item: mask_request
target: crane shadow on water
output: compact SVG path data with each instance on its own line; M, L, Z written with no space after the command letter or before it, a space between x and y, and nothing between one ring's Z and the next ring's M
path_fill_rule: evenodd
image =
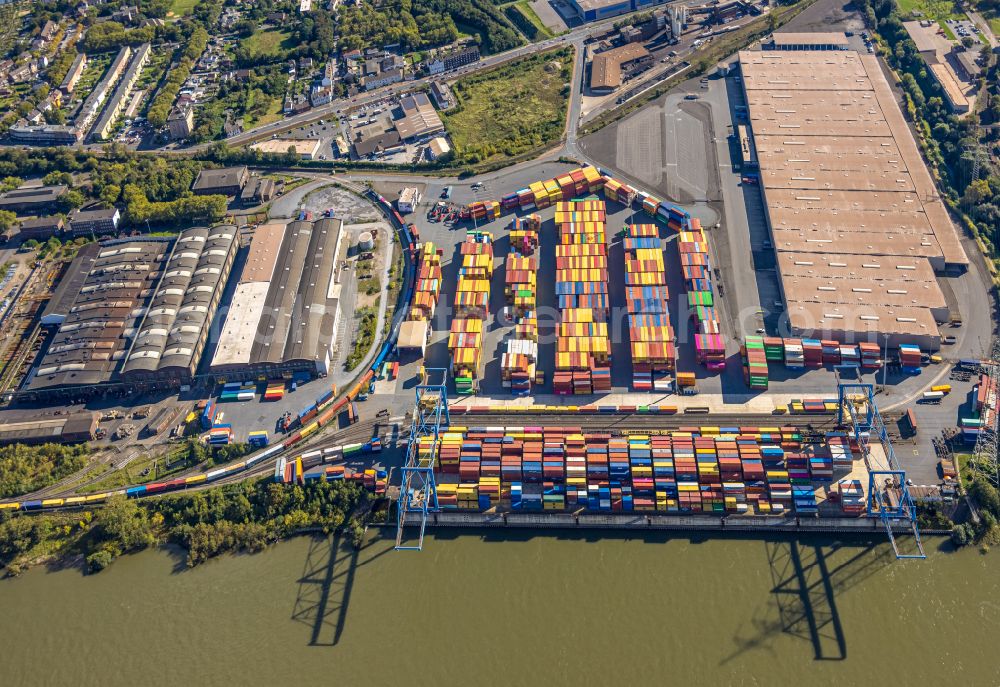
M366 557L365 562L359 563L360 550L344 540L343 535L339 532L330 536L315 536L310 541L302 573L297 582L298 588L291 618L309 627L311 631L309 645L333 647L338 644L345 628L356 571L392 549Z
M892 559L892 549L883 543L867 542L861 545L819 542L803 544L797 539L779 539L764 541L772 584L770 601L757 611L751 621L753 632L746 636L739 632L733 641L737 648L735 652L723 660L724 664L747 652L758 650L774 651L771 641L780 633L810 642L816 661L839 661L847 659L847 643L836 602L837 596L886 568Z

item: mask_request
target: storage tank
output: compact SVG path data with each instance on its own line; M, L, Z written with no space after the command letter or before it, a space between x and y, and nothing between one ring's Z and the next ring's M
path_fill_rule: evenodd
M371 232L366 231L359 234L358 245L360 251L368 251L374 249L374 238Z

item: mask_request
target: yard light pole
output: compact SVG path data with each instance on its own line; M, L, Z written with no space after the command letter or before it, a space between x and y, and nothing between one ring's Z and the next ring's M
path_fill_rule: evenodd
M884 346L883 347L883 384L882 382L883 391L885 391L887 375L887 347L889 335L887 333L883 333Z

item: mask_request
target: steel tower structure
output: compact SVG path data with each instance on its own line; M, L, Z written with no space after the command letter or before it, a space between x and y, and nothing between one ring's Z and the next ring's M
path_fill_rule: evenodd
M851 423L854 437L861 451L869 476L866 510L869 517L879 517L884 524L897 559L926 559L917 523L915 507L908 489L905 472L901 467L896 457L884 423L874 398L874 388L872 384L839 382L838 387L838 424L845 425ZM893 527L898 523L907 523L914 536L917 553L901 553ZM884 454L884 462L871 451L873 439L879 443Z
M440 431L450 424L447 397L447 371L442 368L427 368L425 372L424 383L416 387L415 394L416 398L405 463L402 469L402 476L397 505L397 519L396 550L422 550L428 512L439 510L434 472L434 463L440 441ZM407 526L419 526L419 534L415 544L403 545L404 531ZM421 458L421 444L426 451ZM440 379L439 383L429 383Z

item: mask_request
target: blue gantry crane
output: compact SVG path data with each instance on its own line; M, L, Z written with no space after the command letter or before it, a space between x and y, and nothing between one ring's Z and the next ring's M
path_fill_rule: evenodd
M867 504L867 516L880 518L884 524L897 559L926 559L919 531L915 507L908 488L905 471L901 467L896 457L883 420L874 397L873 384L840 382L838 386L838 423L845 427L849 421L855 439L861 451L869 476ZM897 530L902 522L913 534L916 553L902 553L897 539ZM873 441L879 445L883 455L879 456L872 452Z
M442 368L426 368L423 383L417 386L415 391L416 399L407 450L406 460L401 472L401 482L397 507L397 521L396 550L422 550L428 513L438 510L437 493L434 472L434 462L440 440L440 431L450 425L447 397L447 371ZM416 543L404 544L404 529L409 526L419 527ZM421 445L425 448L422 458Z

